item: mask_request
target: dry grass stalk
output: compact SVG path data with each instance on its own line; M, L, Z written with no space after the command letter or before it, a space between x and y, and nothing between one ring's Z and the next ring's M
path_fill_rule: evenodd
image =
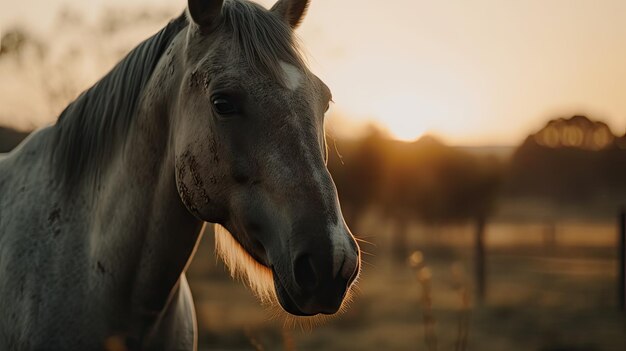
M251 346L253 347L255 351L263 351L265 350L262 344L257 338L250 328L246 328L245 333Z
M292 333L291 329L285 327L282 329L283 345L283 349L286 351L296 351L296 347L295 340Z
M424 340L427 350L432 351L436 351L438 346L437 337L435 328L436 322L432 309L432 272L425 264L423 254L419 251L414 251L409 257L408 262L409 266L415 270L417 279L422 289L422 293L420 301L422 306L423 316L424 336Z
M458 323L457 336L455 344L455 351L463 351L467 350L467 347L469 335L470 309L470 290L464 278L464 272L461 263L457 263L452 265L451 269L456 288L458 290L461 301L461 305L458 314Z

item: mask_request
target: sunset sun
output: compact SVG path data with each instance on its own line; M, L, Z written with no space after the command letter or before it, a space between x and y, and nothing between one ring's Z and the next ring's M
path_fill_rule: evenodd
M436 100L432 99L426 99L413 92L406 91L404 92L396 93L381 97L378 101L372 102L372 113L377 122L382 128L386 130L396 139L406 141L413 141L419 138L425 134L432 133L436 127L438 129L447 127L447 120L437 116L445 116L445 105L438 104Z

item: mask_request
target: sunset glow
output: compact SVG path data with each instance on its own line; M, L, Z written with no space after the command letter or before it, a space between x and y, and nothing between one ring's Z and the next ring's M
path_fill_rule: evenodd
M354 0L317 0L312 2L307 19L298 31L312 68L332 89L337 108L347 118L358 124L373 120L399 139L412 141L425 133L435 133L453 144L513 144L521 142L527 134L540 129L547 119L583 113L605 122L620 136L626 131L626 100L622 97L626 88L626 28L623 24L626 2L618 0L607 0L600 2L556 0L548 2L535 0L518 3L483 0L434 2L397 0L392 5ZM51 28L65 1L24 0L20 2L3 2L0 6L0 31L18 25L43 35ZM8 99L4 104L12 107L11 116L40 123L53 117L41 118L45 111L14 112L28 100L20 98L31 89L10 83L0 87L0 93ZM74 0L66 3L94 22L103 9L119 6L133 8L141 6L148 1L99 1L81 2ZM155 2L175 16L185 7L185 0L160 0ZM273 5L274 0L259 0L266 7Z

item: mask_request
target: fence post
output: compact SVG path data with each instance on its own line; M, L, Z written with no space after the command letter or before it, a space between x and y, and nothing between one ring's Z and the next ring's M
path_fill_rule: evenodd
M486 290L485 263L485 242L484 238L485 230L485 217L480 215L477 219L475 231L475 271L476 293L476 300L478 304L482 304L485 300Z
M619 229L618 238L618 292L619 306L621 311L626 311L626 206L620 210L619 218L618 231Z

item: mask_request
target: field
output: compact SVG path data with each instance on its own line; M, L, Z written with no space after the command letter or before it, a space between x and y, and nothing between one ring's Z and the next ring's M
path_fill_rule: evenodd
M364 244L363 248L371 254L364 257L366 261L356 298L345 314L316 327L285 327L281 317L272 318L273 313L267 308L261 307L241 283L231 281L221 264L213 257L211 232L206 234L189 273L199 321L201 350L510 350L566 351L589 350L623 351L626 347L626 315L618 311L616 292L616 225L608 221L592 222L526 223L496 222L487 226L487 288L485 302L479 303L475 299L473 278L472 233L470 226L422 227L417 225L409 229L409 245L413 260L392 259L388 238L394 229L393 225L378 225L373 217L358 226L375 245Z

